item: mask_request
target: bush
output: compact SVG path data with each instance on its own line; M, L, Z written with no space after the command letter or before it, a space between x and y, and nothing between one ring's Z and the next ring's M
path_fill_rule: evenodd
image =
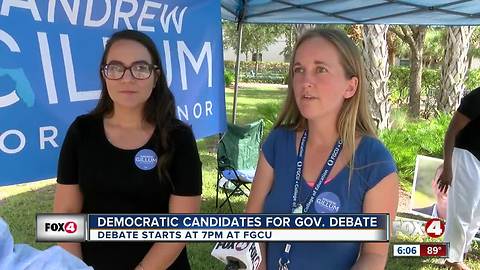
M406 104L408 101L409 93L410 71L410 67L405 67L393 66L389 68L391 73L388 83L388 86L391 91L390 101L395 104L397 104L400 106ZM433 97L433 98L437 96L440 82L440 71L437 69L428 69L424 68L422 74L422 86L421 95L424 96Z
M470 91L480 87L480 69L472 69L474 70L469 70L467 73L467 79L466 77L465 85L466 89Z
M284 62L258 62L259 67L258 68L258 73L284 74L288 72L289 64L290 63ZM243 73L247 73L255 70L255 62L253 61L241 61L240 64L240 72ZM224 65L226 69L233 70L235 69L235 61L224 61Z
M288 74L289 63L283 62L258 62L258 70L256 75L254 74L255 68L255 61L240 61L240 80L243 82L264 83L279 84L285 84L285 74ZM235 70L235 61L224 61L225 69L230 70Z
M390 101L401 106L402 105L408 102L410 68L408 67L391 66L390 69L391 75L388 82L388 86L391 91ZM428 69L424 68L422 74L422 96L429 96L434 99L439 93L441 75L439 69ZM480 69L472 69L467 72L467 76L465 80L465 88L470 91L480 86Z
M225 86L227 87L231 86L235 79L235 75L234 72L231 71L226 69L224 72L224 74Z
M256 109L259 116L259 118L263 119L265 123L264 136L268 135L273 127L273 126L277 119L281 109L281 103L271 102L273 103L267 103L259 104Z
M288 85L289 77L289 73L288 72L284 74L283 84Z
M392 154L396 162L402 186L404 190L410 191L414 173L416 156L419 155L425 155L440 158L443 156L443 142L445 134L452 116L446 114L442 114L436 118L428 120L422 120L414 122L410 121L404 122L403 126L399 126L395 128L381 132L380 137Z
M248 74L241 74L240 78L242 82L266 83L275 84L282 84L284 80L284 78L282 74L277 74L259 73L256 75L246 73Z
M408 114L408 110L405 108L393 108L391 112L391 116L390 114L392 124L391 129L399 129L404 127L410 120Z
M409 89L409 68L403 67L391 66L390 69L391 74L389 79L387 83L391 93L390 98L390 102L397 105L401 106L406 103L408 99Z

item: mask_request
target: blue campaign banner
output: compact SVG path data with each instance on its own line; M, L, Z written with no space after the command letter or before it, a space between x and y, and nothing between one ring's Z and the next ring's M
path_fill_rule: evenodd
M169 85L176 98L178 118L192 125L196 138L200 138L221 132L226 128L223 65L223 52L220 11L220 0L180 0L176 1L160 0L106 0L102 1L84 0L56 0L42 1L0 0L0 186L55 177L59 150L70 123L79 115L89 112L96 104L100 91L99 64L105 43L114 32L128 28L141 31L152 37L159 49L165 74Z

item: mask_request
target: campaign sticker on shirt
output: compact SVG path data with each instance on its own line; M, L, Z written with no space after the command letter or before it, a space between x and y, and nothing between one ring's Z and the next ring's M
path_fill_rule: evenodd
M341 205L340 199L339 198L335 193L331 192L323 192L318 195L315 201L315 209L317 213L335 213L339 212Z
M156 166L158 158L155 152L149 149L141 149L135 156L135 163L137 167L143 170L150 170L154 168Z

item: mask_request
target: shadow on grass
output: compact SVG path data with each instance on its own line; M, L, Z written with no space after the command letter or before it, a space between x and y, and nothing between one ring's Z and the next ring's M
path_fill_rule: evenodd
M216 156L213 156L214 153L210 154L200 154L200 158L202 162L202 170L212 171L216 171L217 169L217 165ZM206 162L207 161L209 162Z
M230 209L227 202L224 204L222 208L216 208L216 200L215 196L216 194L214 191L213 197L206 197L202 198L201 213L214 214L231 214ZM240 214L244 212L247 197L243 195L234 195L230 197L230 201L232 208L234 214ZM221 205L225 200L226 196L223 190L219 189L218 205Z

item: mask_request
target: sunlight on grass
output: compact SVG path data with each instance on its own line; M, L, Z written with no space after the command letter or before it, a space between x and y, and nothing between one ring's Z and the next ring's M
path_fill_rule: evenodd
M237 124L244 124L258 120L257 111L257 107L262 104L277 103L282 103L286 96L286 89L284 85L280 88L266 84L246 84L246 87L240 87L238 92L237 107ZM225 100L226 100L227 119L231 123L232 116L234 92L232 88L227 88Z
M2 200L15 195L26 192L31 191L37 190L46 186L51 185L55 183L55 178L51 178L53 179L48 179L34 182L21 184L5 186L0 186L0 200Z

